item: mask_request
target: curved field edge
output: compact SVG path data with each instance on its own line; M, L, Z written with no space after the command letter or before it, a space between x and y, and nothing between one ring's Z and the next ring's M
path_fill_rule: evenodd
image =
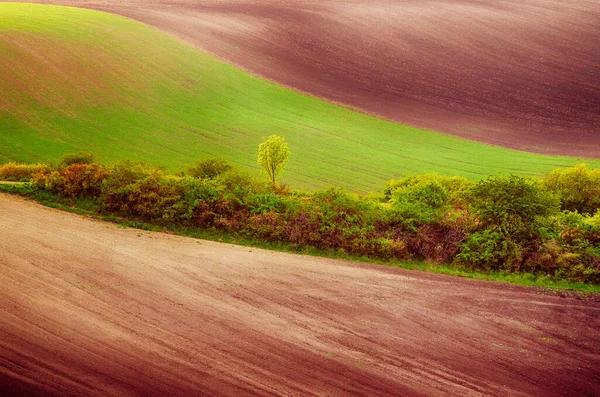
M256 168L257 145L263 137L275 133L286 138L293 152L282 180L298 188L319 188L332 185L363 192L380 188L386 180L411 173L435 172L478 179L493 174L539 175L559 167L570 166L583 161L594 167L600 166L600 161L524 153L395 124L282 87L253 76L160 31L135 21L105 13L75 8L28 4L2 3L0 9L0 89L4 94L0 100L0 161L55 161L66 153L81 150L91 151L108 164L125 158L142 160L175 170L197 158L221 156L246 169Z

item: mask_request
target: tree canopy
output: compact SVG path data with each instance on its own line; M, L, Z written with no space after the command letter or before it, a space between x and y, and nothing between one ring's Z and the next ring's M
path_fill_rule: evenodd
M275 185L277 176L281 173L285 166L290 153L289 148L284 138L276 135L272 135L258 145L258 162L264 169L273 185Z

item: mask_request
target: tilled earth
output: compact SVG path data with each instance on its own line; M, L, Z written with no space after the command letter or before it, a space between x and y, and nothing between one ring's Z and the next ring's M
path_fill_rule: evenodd
M600 303L540 294L538 290L413 271L281 253L119 227L51 209L13 197L0 194L0 395L143 395L424 395L591 396L600 394Z
M81 6L121 14L161 28L252 72L286 85L397 121L508 147L544 153L600 157L600 143L600 2L585 0L419 0L57 0L38 0L38 2Z

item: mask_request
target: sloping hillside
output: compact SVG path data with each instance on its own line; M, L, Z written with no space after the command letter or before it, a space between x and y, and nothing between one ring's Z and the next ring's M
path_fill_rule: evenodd
M394 124L307 96L254 77L164 33L132 20L108 14L76 8L0 3L0 137L0 161L15 160L29 161L56 160L65 153L81 150L92 151L105 163L125 159L141 159L176 169L201 157L222 156L243 167L256 167L256 148L262 137L275 133L287 138L293 154L283 179L297 187L320 187L333 184L360 191L377 189L388 179L405 173L434 171L477 178L498 172L527 174L544 172L561 165L574 165L578 159L536 155L503 149Z
M600 33L600 2L580 0L448 0L428 1L396 0L166 0L157 1L125 0L40 0L102 9L129 16L161 28L263 76L329 99L342 102L408 124L508 147L543 153L600 157L600 46L596 43Z

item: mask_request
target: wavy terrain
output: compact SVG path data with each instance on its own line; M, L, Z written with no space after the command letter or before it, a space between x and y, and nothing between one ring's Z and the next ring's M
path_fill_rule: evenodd
M255 77L155 28L116 15L70 7L55 7L43 5L0 3L0 157L0 161L56 161L67 152L92 151L102 162L111 163L124 159L149 161L176 171L200 158L222 157L242 168L256 170L257 147L263 137L275 133L286 138L293 153L281 180L297 188L321 188L333 185L361 192L381 189L386 180L410 173L435 172L478 179L495 174L541 175L561 166L572 166L581 160L575 158L533 154L506 149L392 123L308 96ZM600 160L587 160L590 166L600 167Z
M392 268L272 252L119 227L51 209L4 194L0 197L0 390L14 394L90 396L126 395L339 395L468 396L491 395L528 396L596 396L600 379L600 303L545 295L531 289Z
M325 98L343 103L404 123L516 149L553 154L600 157L600 51L597 40L600 35L600 2L581 0L452 0L430 1L396 0L174 0L152 1L130 0L53 0L52 3L69 4L104 10L128 16L161 28L262 76Z

